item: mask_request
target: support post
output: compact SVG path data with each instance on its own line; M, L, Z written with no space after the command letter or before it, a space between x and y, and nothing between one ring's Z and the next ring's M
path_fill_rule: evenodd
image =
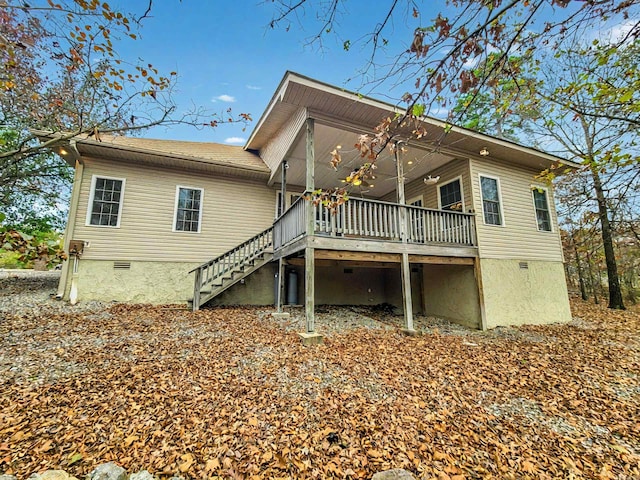
M315 162L314 139L314 121L312 118L308 118L306 122L306 192L309 196L315 189ZM309 200L306 204L306 234L309 236L313 236L315 229L314 204Z
M404 332L411 335L415 334L413 322L412 296L411 285L411 273L408 253L403 253L401 268L402 286L403 306L405 325ZM400 155L400 142L396 143L395 156L397 179L397 199L400 206L400 232L402 240L405 244L408 240L407 208L406 207L403 165Z
M271 315L276 318L289 318L289 313L283 311L283 300L285 279L284 278L285 273L284 260L281 256L278 261L277 285L275 302L276 312ZM279 207L280 213L279 218L283 215L286 209L286 172L288 165L286 160L283 160L281 167L281 195ZM277 234L279 238L279 243L283 243L283 230L284 226L282 221L278 223L278 230ZM276 245L274 240L274 252L280 245ZM274 230L274 238L276 234Z
M408 253L402 253L402 264L401 268L402 272L402 286L403 304L405 323L405 327L404 332L408 334L415 334L413 322L412 300L411 281L411 273Z
M192 309L194 312L199 310L200 306L200 294L202 279L202 271L199 267L195 272L194 287L193 298L193 302Z
M283 296L284 284L284 269L283 258L278 258L278 271L277 275L278 275L277 281L278 283L276 291L276 309L277 313L282 313Z
M308 246L305 250L305 303L306 325L306 333L311 334L315 333L315 317L314 313L315 295L315 266L314 249Z
M310 345L322 343L322 336L315 331L315 314L314 310L315 296L315 253L313 247L305 247L305 307L306 331L300 334L303 344ZM314 120L311 118L307 118L306 125L306 190L308 196L315 190L315 160L314 137ZM306 223L305 228L307 236L313 236L315 231L315 223L314 206L312 201L307 201L305 206L306 214Z
M286 207L286 192L287 194L286 185L286 172L288 168L288 164L286 160L283 160L281 167L281 188L280 211L280 215L284 214Z

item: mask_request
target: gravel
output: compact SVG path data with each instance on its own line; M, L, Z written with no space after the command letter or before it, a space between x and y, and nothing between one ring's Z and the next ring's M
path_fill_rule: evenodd
M68 313L92 311L101 311L108 307L111 303L92 301L80 302L74 306L67 302L55 299L61 273L59 270L45 271L0 269L0 314L6 314L10 313L15 315L34 314L45 314Z

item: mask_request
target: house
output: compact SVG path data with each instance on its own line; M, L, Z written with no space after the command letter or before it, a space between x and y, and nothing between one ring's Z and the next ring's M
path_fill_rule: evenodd
M534 177L552 164L576 165L557 157L506 141L453 126L445 136L442 120L424 118L427 134L422 140L406 139L404 149L380 153L374 178L334 213L305 199L302 193L335 186L364 161L353 148L358 138L396 110L393 105L352 93L288 71L244 146L120 137L76 139L61 147L64 158L76 168L66 239L71 257L61 276L59 295L67 299L192 304L195 310L205 303L271 305L287 302L306 305L307 331L314 332L314 304L392 304L404 310L406 330L413 331L413 312L435 315L476 328L569 321L570 314L552 189ZM329 163L335 146L342 146L342 161L336 173Z

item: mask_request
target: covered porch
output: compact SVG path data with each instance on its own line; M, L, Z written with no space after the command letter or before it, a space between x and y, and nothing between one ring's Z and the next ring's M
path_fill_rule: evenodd
M404 184L420 181L431 171L456 159L455 155L436 152L420 146L409 146L409 156L401 157L397 148L395 155L386 151L379 155L375 183L353 192L345 203L333 207L311 201L314 190L334 187L352 164L337 172L329 169L329 151L337 145L352 143L357 133L327 125L322 119L318 127L314 118L307 117L298 137L272 177L272 184L280 189L278 215L273 224L273 259L278 261L278 285L276 289L276 304L278 312L282 312L286 265L295 265L302 270L306 326L303 339L322 340L315 330L316 270L323 267L392 268L399 270L397 284L401 286L404 329L408 334L414 334L413 316L416 292L412 290L412 270L425 265L462 267L472 272L472 277L478 278L477 244L474 212L465 212L462 205L452 208L426 208L424 200L407 202ZM296 197L288 205L286 193L292 189ZM323 135L316 136L317 126Z

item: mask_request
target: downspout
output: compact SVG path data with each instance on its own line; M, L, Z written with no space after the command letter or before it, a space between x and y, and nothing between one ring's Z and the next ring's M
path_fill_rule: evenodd
M75 172L67 224L65 229L64 238L64 248L65 252L69 252L69 245L75 229L76 220L81 186L83 178L84 168L84 164L77 148L75 140L69 141L69 149L75 159ZM65 294L69 278L70 260L69 257L63 264L61 275L56 295L56 299L63 299Z

